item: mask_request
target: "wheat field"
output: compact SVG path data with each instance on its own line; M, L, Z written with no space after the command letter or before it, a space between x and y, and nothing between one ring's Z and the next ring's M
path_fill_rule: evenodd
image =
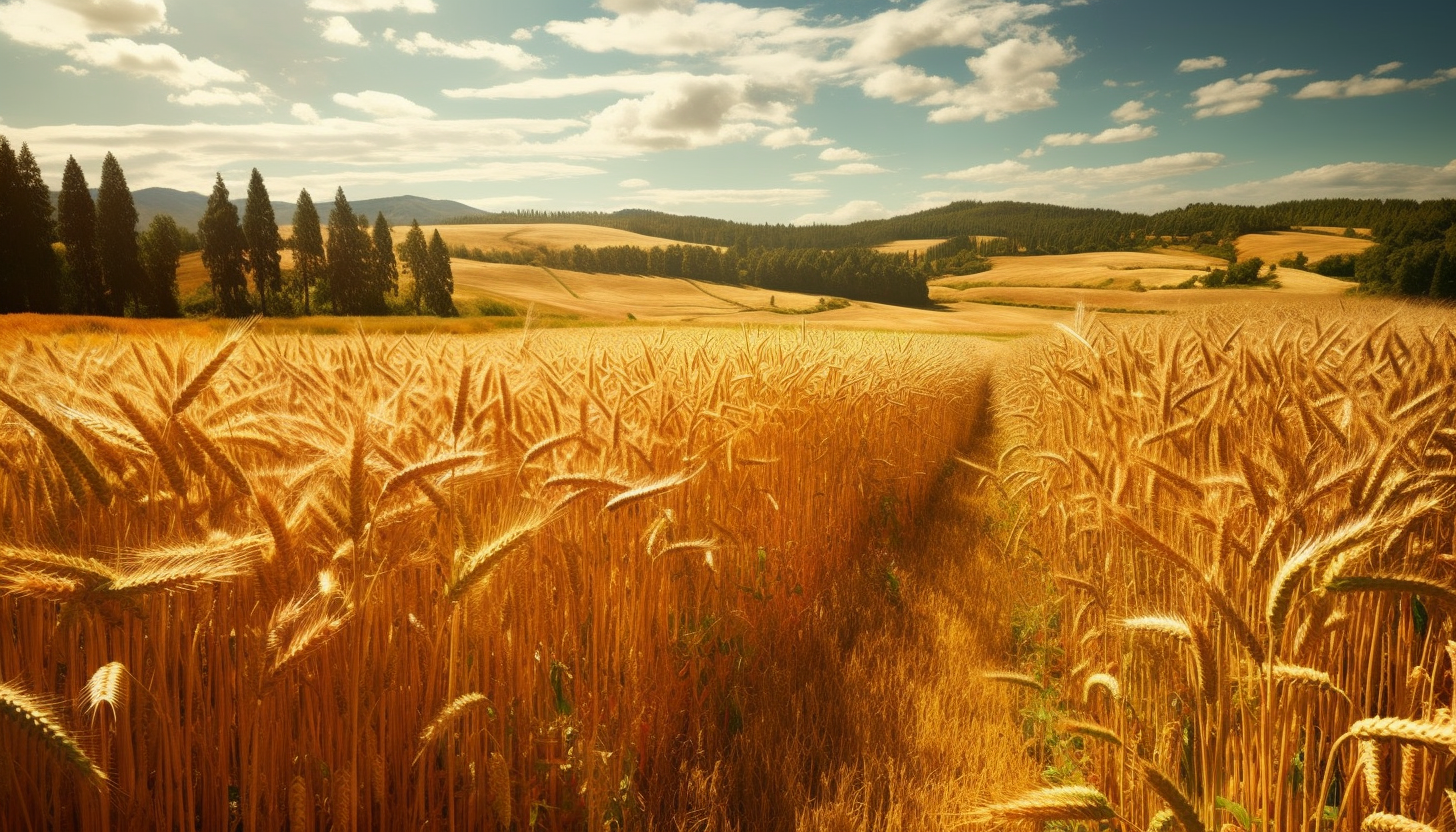
M181 335L152 333L0 334L6 369L0 390L0 636L1 827L9 829L337 829L644 828L688 816L709 799L688 785L722 782L729 750L775 668L803 665L794 633L838 576L884 527L908 527L948 460L966 444L984 386L984 354L964 339L792 331L708 330L529 332L505 336L263 335L241 328L220 339Z
M1024 365L1006 365L994 384L1006 445L990 477L1006 495L1037 510L1024 531L1026 570L1045 576L1053 610L1043 620L1054 647L1023 656L1024 706L1038 708L1037 743L1068 766L1056 792L1034 792L1002 804L1037 820L1111 818L1128 829L1449 829L1456 822L1451 777L1456 729L1451 720L1456 584L1452 556L1456 474L1456 336L1448 309L1325 304L1264 310L1248 307L1137 327L1080 322L1033 348Z

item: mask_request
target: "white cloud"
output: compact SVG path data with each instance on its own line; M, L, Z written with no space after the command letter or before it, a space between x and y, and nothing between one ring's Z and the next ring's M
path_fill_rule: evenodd
M127 38L112 38L100 41L89 41L69 49L70 56L78 62L135 76L153 78L173 87L194 88L244 82L244 73L225 68L206 58L190 59L168 44L141 44Z
M797 182L809 182L818 181L821 176L833 176L870 175L891 172L887 169L872 163L857 162L842 164L827 170L809 172L794 174L790 178Z
M662 205L705 204L804 205L823 199L828 193L822 189L674 189L650 188L638 191L631 196L617 197L619 201L641 202L647 201Z
M84 76L89 74L89 70L71 65L62 65L56 68L63 73L79 76Z
M1177 67L1177 72L1184 73L1225 67L1228 63L1224 57L1214 55L1203 58L1191 58L1181 61Z
M529 41L534 37L532 29L522 27L517 29L512 33L511 38L517 41Z
M576 145L598 151L613 148L629 153L656 150L695 148L746 141L760 136L771 128L792 125L792 106L779 91L761 87L740 76L685 76L672 83L665 83L644 98L620 100L592 116L588 130L573 140Z
M853 200L830 212L804 214L791 222L796 225L827 224L845 224L867 220L886 218L892 216L891 212L877 201L865 200Z
M377 118L406 119L413 118L417 119L430 118L435 115L433 111L396 94L367 90L358 94L336 93L332 98L336 104L360 111Z
M1145 121L1158 114L1158 110L1146 107L1143 102L1136 100L1130 100L1112 111L1111 115L1114 120L1121 124Z
M323 39L329 42L343 45L356 46L366 46L368 42L358 30L344 16L333 16L324 21L322 32Z
M1157 129L1149 125L1131 124L1121 127L1106 129L1097 134L1085 133L1070 133L1052 134L1043 138L1042 145L1049 147L1077 146L1087 144L1107 144L1139 141L1157 136Z
M1036 170L1021 162L1010 160L927 177L941 179L1035 185L1053 185L1064 188L1073 187L1085 188L1128 184L1201 172L1219 166L1225 158L1222 154L1207 152L1189 152L1174 155L1148 158L1139 162L1101 167L1067 167L1056 169Z
M931 122L944 123L982 118L989 122L999 120L1011 114L1046 108L1056 104L1051 92L1058 88L1059 78L1053 70L1071 62L1077 55L1062 43L1049 36L1036 40L1010 39L990 47L981 55L967 59L966 63L976 77L975 82L951 91L938 93L927 98L924 103L939 105L929 116Z
M781 149L789 147L805 145L814 146L821 146L833 144L834 140L827 138L813 138L814 129L800 126L794 126L773 130L764 135L760 142L764 146L773 149Z
M619 1L607 10L619 12L616 18L592 18L581 21L551 21L544 26L546 31L561 38L571 45L589 52L623 51L641 55L688 55L728 51L741 43L742 39L772 35L797 26L802 19L802 13L785 9L750 9L733 3L711 2L666 5L661 3Z
M900 103L922 99L940 93L947 93L956 87L955 82L948 78L930 75L918 67L893 64L874 71L860 85L865 94L877 98L884 98Z
M280 122L97 125L63 124L26 128L5 128L13 143L28 142L36 151L43 171L60 171L68 155L97 159L109 151L126 160L128 178L134 187L159 186L205 192L218 170L229 180L245 180L254 165L267 172L270 184L285 180L291 188L306 186L332 193L334 183L379 182L398 186L417 182L504 181L598 175L604 171L576 160L583 155L579 148L563 146L560 137L585 125L577 119L368 120L352 118L326 118L311 122L292 120Z
M843 147L831 147L825 149L819 154L818 158L823 161L833 162L860 161L870 158L868 154L862 152L851 148Z
M875 64L894 61L913 51L933 47L960 46L981 49L988 47L990 38L1027 19L1051 11L1047 6L1027 6L1006 2L975 4L957 0L928 0L911 9L890 9L860 23L845 27L855 40L847 56L860 64Z
M657 9L687 9L692 7L697 0L601 0L600 5L605 9L619 14L648 12Z
M1394 198L1423 200L1447 197L1456 189L1456 159L1441 167L1373 162L1353 162L1327 165L1301 170L1266 180L1254 180L1210 189L1192 190L1172 190L1156 185L1129 191L1122 195L1122 200L1143 210L1154 210L1196 202L1219 202L1249 204L1266 204L1282 200L1325 198Z
M402 10L411 13L435 13L436 6L433 0L308 0L307 6L312 9L343 14L382 11Z
M261 106L264 102L261 96L254 92L241 92L225 88L216 87L205 89L195 89L185 93L169 95L168 101L184 106L240 106L245 104Z
M1338 81L1319 81L1310 83L1294 94L1293 98L1302 99L1329 98L1333 99L1383 95L1435 86L1456 77L1456 67L1440 70L1426 78L1411 80L1383 77L1387 73L1398 69L1403 65L1399 62L1391 62L1380 66L1373 70L1370 77L1358 74L1349 79Z
M308 103L294 103L290 109L290 114L295 118L303 122L312 124L317 123L321 120L320 116L316 109Z
M633 178L620 181L619 186L624 188L635 189L647 188L651 184L648 180L637 178Z
M647 94L659 89L665 84L678 83L698 76L682 72L660 72L641 74L599 75L559 78L539 78L482 88L459 88L442 90L444 95L453 98L509 99L551 99L612 92L632 94Z
M411 39L398 39L394 41L396 48L407 54L423 53L429 55L471 60L491 60L510 70L522 70L540 67L543 63L539 58L524 51L521 47L511 44L501 44L479 39L462 42L453 42L440 39L427 32L419 32Z
M1276 93L1277 89L1271 81L1313 74L1311 70L1274 69L1255 74L1247 74L1235 79L1224 79L1195 90L1192 95L1193 101L1186 106L1195 109L1194 118L1230 115L1250 111L1262 106L1264 99Z
M54 49L83 44L94 35L136 35L151 31L167 31L164 0L106 0L100 3L89 0L20 0L0 6L0 31L20 43Z

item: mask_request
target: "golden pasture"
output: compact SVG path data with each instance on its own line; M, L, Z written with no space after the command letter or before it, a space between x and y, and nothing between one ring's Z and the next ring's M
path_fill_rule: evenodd
M1271 232L1243 235L1236 242L1236 249L1239 259L1258 257L1269 263L1274 263L1282 259L1291 258L1301 251L1313 262L1335 254L1358 254L1374 244L1372 240L1292 231L1284 232Z

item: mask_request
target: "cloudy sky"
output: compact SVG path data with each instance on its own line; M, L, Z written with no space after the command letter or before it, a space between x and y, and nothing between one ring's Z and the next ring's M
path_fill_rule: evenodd
M885 216L962 199L1017 199L1146 211L1209 200L1250 203L1323 196L1456 197L1456 4L1448 0L1393 0L1377 5L1324 0L1059 0L1033 4L984 0L822 0L818 3L687 0L191 0L12 0L0 3L0 134L31 145L54 188L66 156L75 154L95 186L104 153L115 152L134 189L156 185L206 193L218 171L241 196L250 167L260 168L275 199L291 201L302 186L324 200L341 184L352 199L409 193L458 200L489 210L646 208L754 221L835 222Z

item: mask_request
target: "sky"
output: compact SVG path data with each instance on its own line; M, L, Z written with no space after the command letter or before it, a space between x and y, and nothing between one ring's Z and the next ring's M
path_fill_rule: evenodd
M405 194L456 200L490 211L642 208L755 222L835 223L891 216L960 200L1020 200L1149 212L1207 200L1251 204L1318 197L1456 198L1456 4L1448 0L1388 0L1382 4L1296 0L1056 0L1044 4L974 0L842 0L818 3L687 0L189 0L12 0L0 3L0 135L30 145L53 189L67 156L75 155L95 187L104 154L115 153L133 189L155 186L207 193L219 172L239 198L252 168L261 170L273 199L292 202L303 187L322 202L342 186L351 200Z

